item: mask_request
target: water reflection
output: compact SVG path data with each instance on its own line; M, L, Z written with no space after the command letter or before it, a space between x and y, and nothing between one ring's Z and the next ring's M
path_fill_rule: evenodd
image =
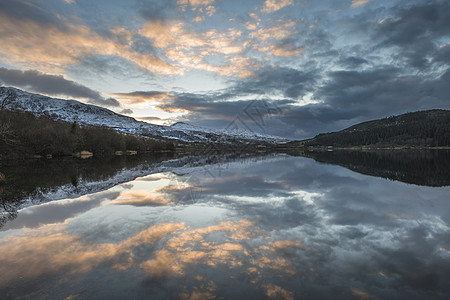
M407 150L347 151L308 151L301 154L307 157L310 157L320 162L335 164L343 166L359 173L391 179L413 184L431 186L450 186L450 150L415 150L409 149Z
M247 161L179 169L175 173L165 172L145 176L104 191L69 200L56 201L23 209L16 220L6 223L0 235L0 294L9 299L22 298L45 299L50 298L95 299L156 298L206 299L219 298L242 299L256 298L281 299L447 299L450 294L448 283L450 276L450 208L449 204L450 187L432 187L412 185L359 174L338 166L326 165L301 157L276 156L265 160Z

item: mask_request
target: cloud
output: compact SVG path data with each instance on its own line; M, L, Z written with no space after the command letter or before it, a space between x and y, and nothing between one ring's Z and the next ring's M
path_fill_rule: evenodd
M410 66L417 69L424 70L430 66L430 58L437 50L439 46L438 41L443 38L450 38L449 30L450 26L450 3L446 2L429 2L424 4L402 8L397 7L392 10L393 17L384 18L376 27L373 36L376 44L378 48L394 48L393 56L400 61L404 61Z
M370 2L372 0L353 0L351 6L353 8L361 6L366 4Z
M11 19L16 20L19 22L27 22L31 20L36 24L43 26L56 26L63 30L67 29L61 21L57 16L42 8L36 4L30 1L19 0L15 1L4 0L0 0L0 13L2 20L2 22L7 15ZM3 28L1 32L7 33L7 27Z
M53 9L40 2L0 0L0 53L3 65L13 65L20 69L36 69L43 73L94 76L122 78L146 78L166 87L158 91L137 88L131 93L120 93L110 95L129 105L147 103L166 111L176 111L188 114L183 120L206 126L225 127L249 105L254 102L275 104L280 111L277 115L264 114L265 130L273 134L298 138L309 137L321 132L340 129L353 123L410 111L432 108L449 108L447 99L450 58L449 34L450 22L450 4L446 1L416 1L408 4L359 0L345 2L331 1L326 5L312 2L305 6L295 5L295 1L262 1L255 14L254 4L245 4L234 17L229 15L224 1L200 0L161 1L141 0L133 7L141 14L131 26L114 14L111 22L100 25L86 18L54 13ZM218 90L200 93L172 91L170 87L185 75L194 77L200 73L203 77L205 72L217 79L228 87ZM214 24L206 18L217 9ZM206 21L200 24L190 21L197 17ZM75 13L81 8L81 4L69 8ZM177 77L157 77L161 75L177 75ZM244 115L242 120L246 122L250 119Z
M120 114L132 114L133 112L133 110L129 109L122 109L124 110L120 111Z
M273 56L297 56L304 50L304 46L299 44L293 39L287 40L293 33L295 22L291 21L271 27L259 29L249 35L237 26L220 31L213 28L199 33L195 31L193 26L173 16L168 18L171 3L159 4L154 1L146 1L137 9L147 21L144 25L130 29L124 26L112 25L96 30L95 24L91 27L73 22L74 18L66 18L25 2L19 1L13 4L7 3L0 10L0 37L2 41L0 52L4 63L38 70L50 73L65 73L68 69L73 70L80 68L95 68L98 73L104 72L102 58L124 67L119 72L132 67L137 71L142 69L157 75L181 75L193 70L207 71L228 77L236 76L243 78L251 76L262 64L259 57L248 55L249 47ZM206 13L213 11L212 1L187 1L194 8L203 9L204 4ZM90 60L97 63L86 66ZM148 6L156 9L148 11Z
M177 4L181 5L185 5L189 4L192 6L204 6L213 4L215 0L178 0L177 3Z
M287 41L286 41L282 43L273 44L269 46L263 47L258 48L259 51L264 52L268 52L273 56L286 56L284 57L293 56L297 56L301 54L305 49L306 48L297 47L294 43Z
M149 21L164 21L170 18L176 10L177 6L176 2L172 0L163 1L155 0L142 0L138 2L138 11L141 16L145 19Z
M149 102L162 102L166 100L169 100L173 98L173 96L171 96L169 92L153 91L134 91L136 92L124 93L120 93L114 94L114 96L122 99L126 99L128 100L130 104L139 104Z
M242 94L277 95L292 99L296 99L313 90L319 75L317 71L303 71L291 68L276 67L268 67L258 71L255 76L245 80L236 81L234 86L229 89L230 92L237 94Z
M159 121L162 119L158 117L149 116L147 117L136 117L136 119L146 121Z
M0 80L6 84L15 86L36 92L50 95L72 97L76 98L89 99L90 103L101 105L120 107L120 103L116 100L111 98L105 99L99 92L70 80L65 79L62 75L53 75L45 74L35 70L30 70L24 71L4 68L0 68Z
M182 11L186 11L189 5L193 11L196 11L203 15L204 11L206 15L211 16L216 12L216 7L212 4L214 4L215 0L178 0L177 3L180 7Z
M417 110L431 109L436 107L450 108L446 95L450 92L448 81L450 71L445 72L437 78L426 80L419 75L404 75L401 69L387 66L365 70L337 71L322 74L319 70L306 72L288 68L265 68L249 79L236 81L232 86L221 91L207 94L181 93L173 93L173 98L168 101L160 102L157 107L166 111L181 109L189 113L180 120L207 127L225 128L237 120L241 129L251 130L281 136L299 139L312 137L318 133L339 130L359 122ZM357 60L358 64L364 60Z
M248 58L233 55L240 55L243 51L241 38L242 32L234 28L230 28L225 32L221 33L214 29L208 31L200 34L191 31L185 22L175 20L170 22L157 20L148 22L139 30L139 34L151 40L153 45L162 51L167 59L184 72L192 70L202 70L216 73L226 76L234 76L245 77L250 75L248 68L255 65L250 63L242 64L236 64L236 59L249 62ZM207 61L214 57L219 57L221 62L213 64Z
M273 56L297 56L307 47L298 45L298 41L295 37L296 33L296 27L301 21L297 20L295 21L290 21L282 22L276 25L258 29L258 26L246 26L251 29L248 37L252 40L251 47L260 52L265 52Z
M267 13L271 13L279 10L287 6L294 5L293 0L266 0L264 4L264 6L261 10L262 12Z
M89 103L97 105L106 106L117 107L121 106L120 102L117 100L113 98L101 98L99 99L91 99L89 102Z
M351 57L347 57L340 59L340 63L344 66L351 69L357 68L365 64L368 64L369 62L367 60L360 57L350 56Z
M86 26L69 22L61 17L57 17L49 12L22 1L18 1L0 8L0 37L2 41L0 48L0 52L3 56L2 60L7 63L20 65L50 72L63 72L66 67L79 63L80 57L92 55L117 56L130 62L136 66L157 74L180 74L181 70L175 68L161 59L154 52L142 53L133 50L133 39L134 35L123 28L117 27L112 28L110 34L113 38L100 35Z
M88 243L82 243L77 236L67 232L67 225L64 223L56 223L42 228L36 232L31 236L20 236L15 239L5 240L1 247L3 251L12 251L10 256L4 256L4 266L10 266L9 268L14 271L10 276L17 276L19 270L18 266L21 266L22 275L30 279L39 277L46 273L53 273L66 269L70 266L72 273L81 273L88 272L96 267L100 264L115 258L116 255L129 255L136 248L143 245L149 245L158 243L159 241L172 233L184 228L184 224L158 224L137 232L137 234L119 243L106 243L93 245ZM32 253L33 255L28 256L18 264L17 260L12 255L13 252L20 253ZM122 263L126 270L127 262L118 260L115 266L119 267ZM1 278L0 282L2 285L11 278ZM34 260L36 255L40 257L39 261ZM31 265L36 266L32 268L26 267Z
M434 61L439 63L443 62L447 64L448 65L450 65L450 43L445 45L440 46L438 50L437 49L436 54L434 58Z

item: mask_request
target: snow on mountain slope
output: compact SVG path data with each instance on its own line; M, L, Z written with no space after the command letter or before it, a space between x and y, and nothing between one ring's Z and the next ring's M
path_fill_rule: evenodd
M209 142L230 144L233 143L248 143L252 141L275 143L286 141L280 138L258 134L242 130L227 131L195 127L188 124L179 122L171 126L165 126L150 124L142 121L138 121L131 117L118 114L108 109L83 103L75 100L68 100L53 98L37 94L30 93L14 88L6 88L4 87L0 96L0 101L4 99L7 91L13 91L17 96L6 108L30 112L36 115L47 115L55 119L89 125L103 125L125 133L129 133L174 139L189 142Z
M218 135L226 133L228 135L249 139L264 140L276 142L281 142L286 140L276 136L266 135L246 130L242 129L229 129L225 130L221 129L205 128L206 127L195 126L182 122L178 122L171 125L170 127L175 129L182 130L192 131L194 132L199 131Z

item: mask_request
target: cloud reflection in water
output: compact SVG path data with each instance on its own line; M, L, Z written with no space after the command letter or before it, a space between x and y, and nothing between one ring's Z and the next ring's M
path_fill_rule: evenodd
M449 187L439 188L416 186L358 174L340 167L320 164L305 158L281 158L244 164L232 163L221 169L194 168L184 175L161 173L138 179L125 186L86 196L93 199L116 192L120 194L94 205L83 197L87 210L77 208L79 213L57 223L42 210L31 207L29 213L22 213L16 221L28 228L4 231L0 237L0 268L3 275L0 280L0 289L5 295L45 297L57 291L64 295L93 296L91 285L105 286L114 282L113 288L94 291L97 298L119 297L123 296L141 298L151 295L155 298L275 298L279 299L310 298L408 299L445 298L450 292L446 282L450 276ZM40 219L39 228L19 220L25 218ZM185 197L191 188L202 189L195 199ZM61 202L51 202L48 208L57 207ZM174 176L183 184L176 186ZM24 283L29 289L19 289ZM195 185L188 179L194 176Z

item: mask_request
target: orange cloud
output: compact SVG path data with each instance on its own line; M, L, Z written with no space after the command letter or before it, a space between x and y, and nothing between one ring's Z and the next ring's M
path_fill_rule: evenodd
M255 30L247 36L240 30L232 27L222 33L215 30L199 33L193 31L185 22L177 21L168 22L156 21L149 21L136 31L118 26L111 26L109 35L101 36L87 26L71 23L61 19L61 23L41 23L31 20L16 20L0 12L0 35L1 39L0 54L4 63L40 70L52 74L63 74L68 66L80 63L80 58L94 55L119 57L141 68L160 75L181 75L193 70L199 70L211 72L224 76L248 77L253 75L253 70L261 65L258 61L247 56L245 50L254 49L275 56L294 56L300 54L303 49L294 49L287 47L279 47L276 42L293 35L295 21L289 22L269 28L259 28L257 14L249 14L253 21L246 26ZM178 4L196 7L207 15L215 12L213 0L180 0ZM137 39L149 39L154 47L159 50L158 54L151 52L137 52L133 47ZM151 99L130 95L120 95L134 104L149 101L162 101L170 99L170 95L162 94ZM285 5L289 2L274 2L268 1L267 6L272 7Z
M352 289L351 290L353 295L357 297L362 300L374 300L378 299L374 296L364 291L359 289L354 288Z
M280 299L293 300L294 298L293 293L284 289L277 285L271 283L267 283L262 286L265 288L267 297L270 299Z
M306 248L297 241L285 240L271 242L269 237L261 239L265 235L252 221L244 220L228 221L206 227L192 228L182 223L164 223L150 226L122 241L115 243L95 243L87 242L82 237L67 231L67 223L46 225L37 229L27 230L3 238L0 247L2 255L0 269L1 273L0 286L14 284L14 280L32 280L44 274L63 272L75 274L88 272L100 266L110 266L111 270L117 272L140 268L153 277L159 278L167 276L184 276L189 269L190 276L199 282L199 287L183 288L182 295L197 296L213 296L216 289L214 282L196 273L194 266L208 267L214 269L223 268L234 269L238 274L247 273L251 282L263 289L269 298L280 299L292 299L292 292L268 280L264 273L268 272L276 278L297 276L299 268L291 258L290 251L302 250ZM353 290L354 295L361 297L367 295L360 291ZM142 251L147 246L157 250Z
M264 7L260 10L265 13L269 13L277 11L284 7L291 5L293 5L293 0L266 0L264 4Z
M207 11L213 11L214 14L215 10L215 7L211 4L214 4L215 0L178 0L177 3L180 7L182 11L185 11L189 5L192 7L192 10L202 9L198 7L204 6Z
M372 0L353 0L352 3L351 7L353 8L356 7L364 5L371 1Z
M48 72L61 72L69 65L78 63L81 56L86 55L108 55L121 57L142 68L158 74L180 74L181 70L177 69L151 53L144 54L136 52L131 49L132 40L125 40L127 43L119 43L113 40L99 35L85 26L68 23L61 27L55 24L40 24L30 20L16 20L0 12L0 34L2 42L0 46L0 51L6 63L17 64L30 68L36 68ZM119 32L116 27L111 33ZM121 29L121 35L127 30Z
M147 205L154 206L168 206L175 200L165 195L160 194L146 193L133 192L131 193L127 193L126 195L122 194L121 197L123 199L111 201L110 204L124 205L143 206Z
M138 32L143 36L152 40L154 45L164 51L165 56L179 68L185 71L194 69L207 71L216 73L226 76L233 76L246 77L249 73L247 69L248 65L232 66L233 61L229 55L242 54L244 44L240 42L242 31L232 28L224 33L218 33L215 29L202 34L191 33L186 30L186 25L180 22L166 23L158 21L153 22L149 22ZM216 65L206 62L205 58L219 55L225 55L225 59L220 65Z
M3 239L0 248L2 255L0 285L5 285L17 278L33 279L43 274L55 273L69 267L70 273L80 273L87 272L108 260L119 257L124 259L116 261L114 268L120 270L133 262L132 249L141 245L155 244L170 234L185 228L185 224L164 223L152 226L138 233L134 236L122 242L96 244L86 243L78 236L66 232L66 224L47 225L37 230L27 230L22 233Z
M170 92L164 92L152 91L148 92L144 91L136 91L138 92L124 93L119 93L113 94L113 97L119 98L119 99L128 101L128 104L140 104L150 102L163 102L169 100L174 99L174 96L170 95Z
M253 39L253 48L258 51L263 52L267 52L273 56L296 56L301 54L304 50L304 48L297 47L291 44L287 44L280 42L288 38L294 34L294 30L296 25L296 21L290 21L288 22L279 24L279 25L267 28L262 28L258 30L251 32L249 36Z
M288 49L281 46L280 45L272 44L272 45L264 47L258 48L258 51L265 52L269 52L271 55L276 56L296 56L301 54L305 49L306 48L302 48Z
M256 39L260 41L265 41L274 39L277 40L283 39L288 37L295 33L294 32L293 30L296 24L296 22L295 21L291 21L286 23L281 23L280 25L267 28L263 29L260 29L257 31L250 33L250 37Z

